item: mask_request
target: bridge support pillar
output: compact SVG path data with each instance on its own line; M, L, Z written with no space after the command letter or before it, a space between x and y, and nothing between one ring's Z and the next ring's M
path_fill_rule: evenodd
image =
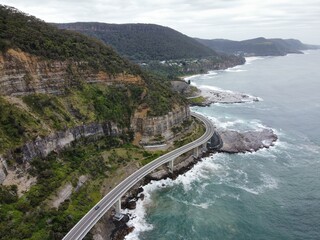
M115 208L116 214L120 214L121 210L121 198L119 198L117 202L115 204Z
M171 160L169 163L169 172L172 173L173 173L174 169L174 160Z
M202 145L202 150L205 152L207 152L207 144L206 143Z
M194 155L197 159L199 156L199 147L196 147L194 150Z

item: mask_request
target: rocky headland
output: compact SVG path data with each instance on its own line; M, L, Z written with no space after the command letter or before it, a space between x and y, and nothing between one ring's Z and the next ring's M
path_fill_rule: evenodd
M261 100L257 97L253 96L243 93L219 89L212 89L204 87L196 88L198 87L193 86L185 81L172 81L172 89L175 91L185 95L189 99L190 105L195 106L208 106L212 104L217 103L230 104L235 103L256 102Z
M255 102L259 101L259 97L250 96L250 95L238 92L227 91L221 90L215 90L203 88L200 88L200 95L204 97L204 101L200 103L192 105L209 106L210 104L217 103L223 103L227 104L236 103Z

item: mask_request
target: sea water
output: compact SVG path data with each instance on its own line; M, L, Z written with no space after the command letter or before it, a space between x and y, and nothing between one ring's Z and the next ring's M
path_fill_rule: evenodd
M204 159L188 172L174 180L169 179L153 182L144 187L145 200L138 202L136 210L130 212L134 217L129 223L136 228L127 238L144 240L163 239L188 239L192 240L203 239L296 239L313 240L320 239L320 68L320 51L309 51L304 54L290 55L282 57L248 58L246 64L222 71L214 71L204 75L199 75L189 78L194 85L247 93L259 97L262 101L258 102L237 104L214 104L209 107L193 107L192 110L209 117L218 127L243 131L255 129L273 128L279 138L274 147L253 153L239 154L218 153Z

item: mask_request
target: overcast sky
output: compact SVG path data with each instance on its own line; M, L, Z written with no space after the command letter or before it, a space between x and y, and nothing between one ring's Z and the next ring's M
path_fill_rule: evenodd
M299 39L306 43L320 44L320 0L126 0L34 0L0 0L1 4L12 6L46 21L53 22L96 21L110 23L154 23L170 27L192 37L209 38L223 38L237 40L241 40L263 36L268 37L295 38Z

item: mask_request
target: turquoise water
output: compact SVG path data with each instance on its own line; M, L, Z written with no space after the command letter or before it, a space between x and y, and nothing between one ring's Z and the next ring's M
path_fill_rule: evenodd
M320 80L320 51L310 51L303 55L290 55L283 57L275 57L255 59L249 59L248 64L225 71L217 71L210 74L192 77L190 82L201 87L214 87L247 93L262 98L261 102L227 105L219 104L204 108L194 107L193 110L210 117L218 127L239 130L273 128L279 136L279 140L274 147L253 153L232 155L220 153L205 159L184 175L180 176L174 181L168 179L145 186L146 201L139 202L136 211L130 212L136 217L129 222L136 227L135 231L126 238L129 239L151 240L156 239L313 239L320 239Z

